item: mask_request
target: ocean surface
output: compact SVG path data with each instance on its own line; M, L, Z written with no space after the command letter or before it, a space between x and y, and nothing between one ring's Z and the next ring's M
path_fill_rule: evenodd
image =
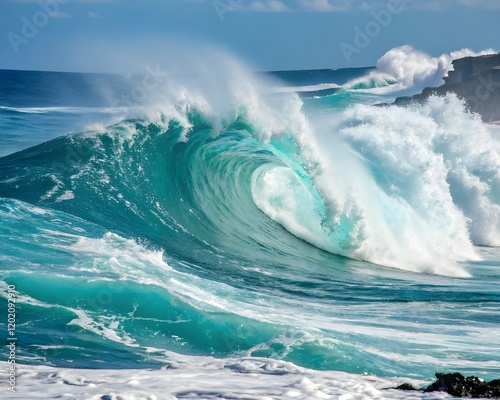
M419 91L437 71L421 74L390 73L387 57L374 68L256 73L230 56L172 73L166 67L153 65L129 76L0 70L0 332L6 342L9 286L16 293L16 393L7 390L9 346L0 348L0 398L137 399L318 399L447 398L445 394L411 394L388 389L406 381L421 387L432 381L435 372L460 372L496 380L500 375L500 127L485 124L452 94L406 108L374 104L391 101L398 95Z

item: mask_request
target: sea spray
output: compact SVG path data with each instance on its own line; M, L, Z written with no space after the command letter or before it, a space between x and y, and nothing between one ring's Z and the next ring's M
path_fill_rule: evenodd
M378 92L387 94L388 93L396 94L400 96L405 95L412 95L420 92L427 87L437 87L444 84L444 78L453 67L452 62L457 59L470 56L476 56L495 53L494 49L488 49L476 52L470 49L463 49L449 53L445 53L437 57L433 57L408 45L404 45L390 50L381 57L376 64L376 70L370 72L364 77L358 78L344 85L345 89L371 89L380 88ZM390 89L385 87L391 85Z
M455 370L492 379L498 376L500 361L496 342L499 317L498 268L500 257L497 248L472 245L495 244L498 237L498 128L484 124L452 96L430 99L426 104L410 107L368 107L384 98L374 89L352 90L344 87L302 99L287 90L277 93L268 89L287 83L263 80L240 63L222 59L199 63L200 74L172 74L142 105L123 110L105 107L89 110L86 97L75 87L72 99L85 97L83 105L33 86L44 73L11 71L25 98L12 97L0 111L0 143L18 151L0 159L0 306L5 309L7 288L14 284L18 297L16 361L32 375L23 379L59 393L62 386L76 397L78 390L104 397L111 382L121 396L150 397L161 381L174 379L203 398L239 394L309 397L352 395L404 398L405 394L386 391L396 380L382 381L362 373L430 379L437 370ZM287 86L340 85L367 72L353 71L316 72L295 71L296 83ZM81 132L82 121L88 131L53 138L59 132ZM149 373L129 370L131 364ZM180 69L198 71L183 64ZM25 136L38 131L36 139Z

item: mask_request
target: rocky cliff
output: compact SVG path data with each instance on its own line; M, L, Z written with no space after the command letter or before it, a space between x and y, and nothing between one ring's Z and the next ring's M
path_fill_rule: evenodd
M485 122L495 122L500 123L500 53L490 55L474 57L467 57L453 61L453 69L445 79L445 84L437 88L427 88L420 94L410 97L403 97L396 99L395 104L405 104L412 101L423 101L432 94L442 95L449 92L453 92L466 101L471 111L480 114Z

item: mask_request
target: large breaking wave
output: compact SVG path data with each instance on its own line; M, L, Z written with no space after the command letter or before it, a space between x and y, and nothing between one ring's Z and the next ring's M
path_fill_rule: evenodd
M303 250L289 240L290 234L322 250L347 257L407 270L465 277L469 274L456 262L478 259L473 244L496 246L500 244L500 207L499 142L492 135L493 127L486 126L475 116L467 113L463 103L453 96L431 99L424 105L411 108L355 106L340 114L305 115L302 102L295 94L266 94L262 83L234 60L225 59L223 74L206 64L197 73L199 79L169 80L151 103L137 115L117 124L54 140L0 160L0 188L2 195L54 207L131 236L144 238L177 251L174 242L182 242L184 234L202 245L224 250L235 257L263 252L292 254L300 257Z
M400 95L409 95L420 93L424 88L431 87L437 87L444 84L444 79L453 68L453 61L464 57L477 56L496 53L494 49L488 49L478 52L466 48L448 53L444 53L437 57L433 57L408 45L404 45L390 50L381 57L377 61L375 70L369 72L366 76L355 79L345 85L345 89L376 89L380 93L388 93Z
M429 378L438 370L455 370L494 379L500 366L493 333L498 324L498 250L475 245L500 246L500 171L498 127L486 125L454 96L434 97L422 105L373 107L362 104L381 100L363 89L394 83L395 77L367 82L299 98L293 91L308 83L309 72L297 72L293 90L268 90L284 84L254 74L229 57L206 57L190 71L187 63L150 93L148 103L133 107L106 103L94 110L93 102L65 104L51 97L51 107L28 98L0 109L4 130L21 119L20 130L32 126L12 148L25 145L29 132L38 132L45 142L0 159L0 242L1 288L14 284L18 291L18 363L109 370L82 374L92 381L73 377L77 370L63 370L60 374L47 367L31 367L23 377L44 386L66 384L88 391L99 391L112 380L109 369L168 367L182 387L186 381L200 389L203 397L216 397L244 375L267 386L261 390L251 382L253 393L283 389L283 397L290 397L290 378L304 377L294 393L307 399L320 392L336 394L336 386L351 387L361 396L366 378L335 374L330 371ZM48 130L82 125L88 118L93 121L84 132L46 140L58 134ZM145 372L137 371L124 390L131 396L130 385L145 390ZM367 70L342 72L342 84ZM326 76L335 76L335 71L317 71L313 87ZM7 290L1 290L0 301L7 308ZM220 387L209 396L206 387L216 383ZM204 379L192 378L203 371L211 371ZM155 383L165 370L149 375ZM113 92L100 84L103 96ZM380 396L368 386L368 397ZM129 370L112 376L130 376ZM380 381L376 387L391 386Z

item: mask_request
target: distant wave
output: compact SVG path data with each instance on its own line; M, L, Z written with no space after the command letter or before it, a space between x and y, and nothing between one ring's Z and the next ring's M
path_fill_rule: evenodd
M377 71L373 71L367 75L353 80L342 86L342 89L347 90L357 90L368 89L385 88L385 87L398 84L398 80L391 75L382 73Z
M128 110L128 108L122 107L109 107L105 108L99 107L36 107L14 107L0 106L0 110L11 112L31 114L58 113L80 114L81 113L118 113L123 112Z
M311 85L291 87L277 87L272 89L272 92L277 93L289 93L314 92L331 89L337 89L341 87L341 86L334 83L322 83L324 84Z
M489 49L478 52L468 49L461 50L443 54L438 57L433 57L408 45L393 48L381 57L376 64L376 70L363 77L350 82L344 86L349 89L373 89L382 94L392 93L399 95L407 95L419 93L426 87L437 87L444 83L444 78L453 67L452 62L453 60L469 56L475 56L495 53L494 49ZM390 82L390 87L383 82Z

